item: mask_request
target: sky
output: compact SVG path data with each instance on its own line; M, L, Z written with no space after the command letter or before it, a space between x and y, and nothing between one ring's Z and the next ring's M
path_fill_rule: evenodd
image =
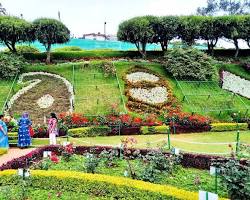
M60 11L62 21L70 30L76 37L86 33L91 33L104 32L104 22L107 21L107 34L116 34L119 23L132 17L144 15L182 15L195 14L197 7L206 5L206 0L0 0L0 2L6 9L8 14L18 16L23 15L24 19L31 21L37 18L44 17L54 18L58 19L58 11Z

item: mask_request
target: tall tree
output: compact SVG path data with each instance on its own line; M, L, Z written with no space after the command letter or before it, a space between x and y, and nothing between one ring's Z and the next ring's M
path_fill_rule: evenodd
M151 26L151 22L149 16L143 16L141 17L136 17L123 22L119 25L118 32L117 34L118 40L123 41L130 42L134 44L143 57L146 57L146 47L147 43L151 43L153 39L154 35L153 27Z
M35 35L37 40L44 45L45 49L46 49L47 55L46 63L49 64L51 59L51 48L52 44L60 44L68 42L70 39L70 32L68 28L61 22L57 20L53 19L45 18L39 18L41 19L37 19L33 22L35 30Z
M16 44L20 42L30 42L34 40L34 34L32 26L32 24L22 19L16 17L8 16L0 16L0 41L6 45L9 49L12 52L16 52Z
M178 36L177 31L179 27L179 18L175 16L167 16L163 17L159 17L157 21L156 22L155 26L153 26L153 29L155 34L153 38L153 42L156 43L160 43L161 47L163 51L167 51L168 47L170 41Z
M182 16L184 17L180 17L180 25L179 25L177 30L178 36L186 45L191 46L194 44L196 39L199 39L200 35L201 21L201 16Z
M197 14L202 15L212 15L223 14L230 15L249 14L250 12L250 0L207 0L207 4L206 7L199 7L197 10Z
M0 4L0 17L2 15L6 15L6 9L3 7L1 3Z
M222 31L221 32L222 28L220 21L219 22L218 18L209 16L205 16L200 18L201 22L200 31L200 39L206 40L207 42L208 52L211 54L213 54L214 47L215 47L217 43L219 38L223 36Z
M232 16L226 16L218 17L218 19L221 24L222 30L221 28L224 37L230 40L232 40L235 46L236 51L235 53L235 57L238 57L239 51L240 50L239 45L239 39L244 39L244 34L242 30L244 29L244 16L236 15Z

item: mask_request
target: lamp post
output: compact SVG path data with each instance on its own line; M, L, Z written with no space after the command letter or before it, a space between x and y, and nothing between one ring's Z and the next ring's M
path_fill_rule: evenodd
M107 22L104 22L104 35L106 41L106 26Z
M237 123L237 128L236 143L236 157L238 155L240 142L240 138L239 123L239 116L240 112L238 112L236 117Z

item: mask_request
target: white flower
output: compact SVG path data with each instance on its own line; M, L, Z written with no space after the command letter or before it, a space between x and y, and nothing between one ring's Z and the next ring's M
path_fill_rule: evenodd
M54 102L54 98L49 94L47 94L43 96L37 100L37 103L40 108L48 108L52 106Z
M245 97L250 98L250 81L240 77L227 71L223 71L223 81L222 88L241 95Z
M159 81L159 77L156 76L152 74L143 72L137 72L129 74L126 77L128 81L134 83L142 81L155 82Z
M164 87L154 87L156 88L149 89L137 88L133 88L129 90L131 96L134 98L147 103L154 104L165 103L167 100L167 89Z
M25 73L20 75L18 82L18 83L22 83L23 82L23 78L27 76L34 76L41 75L48 76L62 80L64 84L65 84L67 88L69 93L70 93L70 112L73 112L74 94L74 92L72 84L65 78L60 76L60 75L48 73L46 72L28 72L30 73ZM38 78L31 81L28 81L29 85L25 87L20 90L9 100L8 105L8 109L12 108L11 107L18 98L27 92L34 87L39 83L42 81Z

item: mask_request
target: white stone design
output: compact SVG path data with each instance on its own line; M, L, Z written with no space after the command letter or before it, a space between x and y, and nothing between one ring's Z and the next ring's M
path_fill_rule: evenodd
M62 77L59 75L46 72L30 72L28 73L24 73L20 75L18 82L20 84L24 83L23 82L24 77L31 76L35 76L39 75L48 76L62 80L63 82L66 86L70 95L70 112L73 112L74 94L73 86L72 85L66 78ZM41 80L37 78L27 82L25 83L30 83L29 85L25 87L20 90L14 95L12 97L9 101L8 104L8 109L10 109L16 100L31 89L41 82Z
M250 81L243 78L227 71L223 71L222 74L223 78L222 82L223 80L222 88L230 91L241 95L245 97L250 98Z
M134 98L147 103L154 104L158 104L167 102L167 94L168 96L167 89L164 87L155 87L150 89L138 88L133 88L129 90L130 95Z
M52 106L54 102L54 98L49 94L47 94L43 96L37 100L37 103L40 108L44 108L42 109L48 108Z
M159 77L156 76L152 74L143 72L136 72L134 73L128 74L126 77L129 82L134 83L142 81L152 82L156 82L159 81Z

